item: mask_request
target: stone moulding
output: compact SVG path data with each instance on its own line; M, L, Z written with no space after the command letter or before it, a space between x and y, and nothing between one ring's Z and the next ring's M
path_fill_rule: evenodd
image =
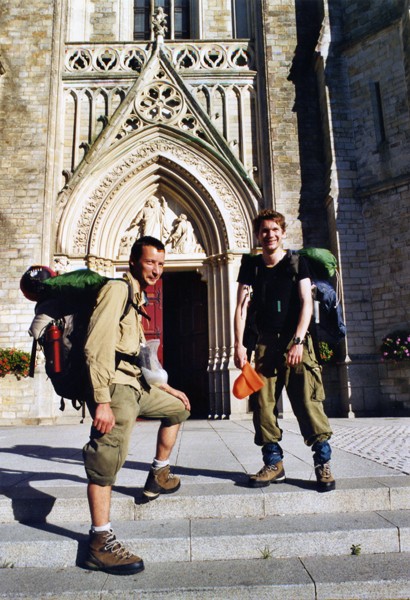
M241 249L249 248L249 233L245 223L238 193L223 172L218 170L204 153L200 155L199 148L191 149L173 140L163 139L142 143L117 163L100 181L84 202L74 230L72 216L68 217L71 210L76 210L77 200L68 200L61 225L63 247L61 251L69 255L85 255L89 252L93 253L107 209L111 206L121 189L133 178L137 179L146 168L155 163L161 162L167 165L172 171L184 171L184 176L190 179L223 228L226 247L235 247ZM81 198L81 189L75 195Z

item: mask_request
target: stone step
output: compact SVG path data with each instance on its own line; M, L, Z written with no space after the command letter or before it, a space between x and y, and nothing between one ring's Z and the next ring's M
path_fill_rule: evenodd
M135 599L144 600L270 600L277 598L288 600L370 599L374 600L405 599L410 598L410 553L364 554L357 556L317 557L301 558L238 560L224 560L201 562L146 563L145 571L133 576L121 577L74 568L54 568L0 569L0 598L8 600L45 600L100 600L105 597L114 600Z
M320 514L383 510L395 510L410 509L410 476L396 476L394 477L364 478L338 480L336 490L326 493L318 493L312 482L288 479L287 482L258 489L250 489L244 486L229 484L183 484L176 494L161 497L149 504L143 501L141 488L121 487L114 488L112 503L111 518L114 523L118 521L197 518L262 517L279 515ZM0 523L25 522L41 522L56 523L77 521L79 515L88 515L88 506L86 496L86 485L60 487L6 487L0 497Z
M212 519L186 519L129 521L115 523L116 536L133 551L149 563L158 562L198 562L231 559L235 560L260 559L265 556L279 558L326 555L331 556L348 556L353 546L360 547L362 554L410 552L410 510L405 510L387 511L298 515ZM42 567L59 568L72 567L82 562L88 539L88 523L25 524L19 523L0 525L0 565L11 565L15 567Z

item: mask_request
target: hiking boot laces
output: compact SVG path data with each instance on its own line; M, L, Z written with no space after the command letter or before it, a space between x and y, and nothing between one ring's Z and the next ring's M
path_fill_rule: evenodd
M104 551L110 552L112 554L117 555L121 559L127 559L133 556L132 552L129 551L124 545L124 544L117 540L114 534L112 532L107 538L106 543L104 547Z
M330 465L330 463L324 463L326 464L321 464L317 465L316 470L317 468L318 472L322 478L326 478L328 479L332 477Z
M327 478L331 477L331 472L330 465L327 463L323 465L322 473L325 478Z
M256 475L256 477L261 476L270 471L278 471L278 469L277 465L264 465Z

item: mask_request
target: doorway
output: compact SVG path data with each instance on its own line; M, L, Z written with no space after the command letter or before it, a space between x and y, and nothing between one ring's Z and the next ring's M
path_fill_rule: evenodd
M185 392L190 400L193 418L206 418L209 413L209 388L207 366L208 368L208 317L207 286L198 273L193 271L164 273L162 277L163 283L163 305L164 367L168 373L170 385Z

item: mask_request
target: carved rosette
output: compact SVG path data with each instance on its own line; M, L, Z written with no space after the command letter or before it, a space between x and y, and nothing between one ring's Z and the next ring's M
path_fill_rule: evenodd
M185 109L185 103L181 93L172 83L165 81L156 81L146 85L139 93L135 101L135 105L136 113L146 122L152 124L166 123L173 124Z

